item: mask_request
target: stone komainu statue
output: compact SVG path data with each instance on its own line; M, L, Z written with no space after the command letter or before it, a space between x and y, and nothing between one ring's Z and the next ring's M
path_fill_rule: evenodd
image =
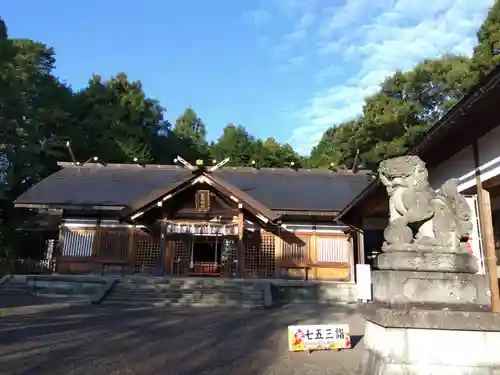
M472 228L470 209L464 197L458 192L456 180L448 180L436 193L428 184L428 172L423 161L417 156L410 155L387 160L380 163L378 171L381 182L385 185L389 198L389 207L390 213L389 224L384 232L385 243L384 248L401 249L428 248L436 247L445 248L456 248L463 247L463 251L467 251L464 243Z

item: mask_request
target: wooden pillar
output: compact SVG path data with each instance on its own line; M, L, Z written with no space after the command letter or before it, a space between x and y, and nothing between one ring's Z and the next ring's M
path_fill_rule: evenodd
M310 238L310 248L309 253L310 251L309 261L310 265L316 265L318 261L317 239L317 235L315 229L314 231ZM310 273L309 278L316 279L318 278L318 271L317 267L315 267L310 270Z
M486 252L486 266L489 280L491 295L491 305L492 312L496 313L500 312L500 297L498 280L493 227L493 223L491 209L490 195L488 191L483 188L480 174L479 155L479 151L477 141L473 143L473 148L475 167L476 188L478 197L478 204L480 220L482 230L483 244L485 244Z
M366 262L364 239L364 231L360 228L357 232L357 251L358 259L357 263L360 264L365 264Z
M97 221L96 227L92 244L92 254L91 254L94 258L98 258L99 252L100 235L101 227L101 221L100 217Z
M57 244L55 248L55 257L56 261L55 272L60 272L59 265L60 259L63 253L64 241L64 223L62 220L59 226L58 239Z
M173 263L174 249L174 245L173 241L169 238L167 233L165 231L166 241L166 250L165 248L166 253L164 265L166 275L171 276L173 276Z
M282 277L281 264L282 264L283 256L283 240L281 236L281 228L278 228L277 232L275 236L275 277L280 278Z
M238 237L237 246L238 250L237 252L238 256L237 271L237 277L244 278L245 274L245 255L244 232L244 215L242 211L242 204L239 204L240 211L238 215Z
M492 312L496 313L500 312L500 297L498 280L497 269L497 263L495 251L493 225L491 208L490 195L488 191L481 188L481 192L477 195L481 194L482 199L480 216L483 235L483 242L486 246L486 262L489 278L491 294L491 300Z
M101 224L101 219L99 218L98 217L96 227L92 243L92 254L93 261L92 268L99 271L102 276L105 272L105 268L103 263L97 263L97 261L99 257L100 240Z
M134 268L135 258L135 235L136 229L135 225L130 228L128 228L127 251L127 260L130 268L133 273Z
M354 254L355 250L354 241L354 237L352 233L347 236L347 238L349 249L349 277L351 282L355 282L356 280L355 270L356 268L355 263L356 265Z
M160 224L160 247L159 272L159 276L164 276L165 272L166 251L167 247L166 227L166 223L163 219Z

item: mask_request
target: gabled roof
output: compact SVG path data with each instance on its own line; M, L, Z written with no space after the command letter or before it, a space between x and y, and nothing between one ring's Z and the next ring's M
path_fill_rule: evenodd
M246 193L238 189L220 178L215 176L210 172L208 172L204 169L193 170L190 175L173 184L163 189L156 190L144 197L139 199L124 209L121 214L123 218L133 218L137 215L140 216L161 202L167 199L172 199L178 193L198 183L206 183L212 186L226 197L244 205L245 209L249 210L263 221L275 221L280 218L280 215L274 212L264 205L256 200Z
M68 163L61 163L64 168L43 180L18 197L14 203L19 207L44 207L63 208L67 207L134 208L145 204L167 190L172 189L191 178L193 171L176 166L154 165L141 166L130 164L109 164L105 166L98 164L88 164L78 167ZM334 172L325 170L255 169L253 168L222 168L210 173L219 183L224 182L233 189L237 189L270 210L284 212L338 212L366 187L370 180L369 175L361 171L355 174L350 172Z

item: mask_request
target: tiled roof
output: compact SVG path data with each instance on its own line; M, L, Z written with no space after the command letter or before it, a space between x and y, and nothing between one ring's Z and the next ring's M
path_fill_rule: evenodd
M91 164L80 167L66 167L43 180L21 195L14 203L21 205L74 206L129 206L149 195L153 191L174 185L191 174L191 170L173 166L159 166L111 165L103 166ZM212 172L214 176L222 179L249 195L257 201L276 211L340 211L366 187L370 180L366 173L332 172L325 170L258 169L248 168L232 168L228 167Z

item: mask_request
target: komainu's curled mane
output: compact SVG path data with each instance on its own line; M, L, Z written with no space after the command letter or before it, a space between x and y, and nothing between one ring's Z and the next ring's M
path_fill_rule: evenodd
M417 156L410 155L387 160L380 163L378 171L380 179L386 188L389 198L389 207L390 213L389 224L384 233L386 243L385 246L426 246L459 247L464 238L468 236L471 229L470 217L471 213L468 205L464 197L458 193L457 185L455 180L448 180L436 193L430 188L428 180L428 172L423 161Z

